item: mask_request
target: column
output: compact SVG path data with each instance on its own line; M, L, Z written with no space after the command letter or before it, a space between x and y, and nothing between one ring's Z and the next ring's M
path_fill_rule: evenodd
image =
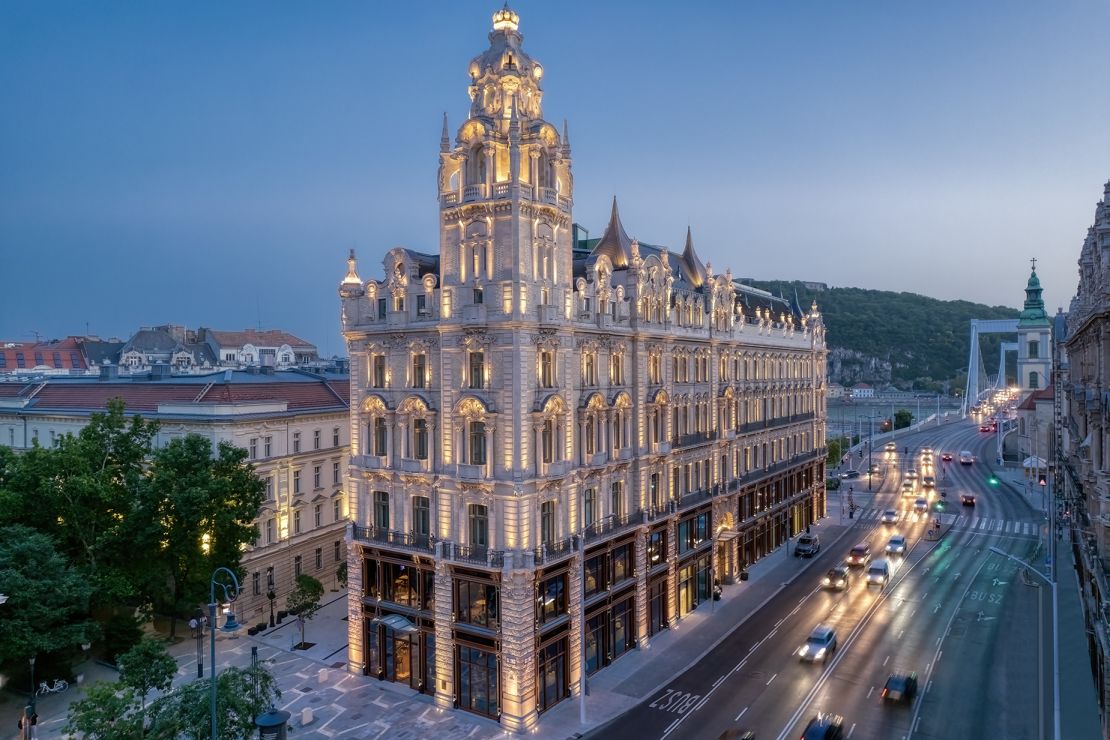
M442 543L437 546L434 583L435 583L435 671L435 703L438 708L454 709L456 696L454 669L454 646L452 626L453 620L453 587L449 564L442 558L443 553L438 550L448 545Z
M352 542L351 525L348 525L346 541L347 547L348 595L348 656L347 671L356 675L364 675L366 668L363 596L363 561L362 548Z
M634 547L634 554L636 566L636 607L635 618L637 646L643 648L649 647L649 603L647 549L647 542L648 528L641 527L637 529Z
M502 620L501 625L502 639L501 726L508 731L523 732L534 728L538 718L536 695L535 600L534 572L530 569L505 570L501 588Z

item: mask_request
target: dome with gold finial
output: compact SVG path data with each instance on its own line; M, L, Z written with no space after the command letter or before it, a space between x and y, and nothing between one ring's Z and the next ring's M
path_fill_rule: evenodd
M509 8L507 1L502 9L497 11L493 15L493 30L506 30L517 31L519 27L519 15Z

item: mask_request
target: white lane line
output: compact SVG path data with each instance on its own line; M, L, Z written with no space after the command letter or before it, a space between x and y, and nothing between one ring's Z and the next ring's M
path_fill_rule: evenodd
M938 662L940 662L939 661L943 654L943 650L940 650L935 657L933 662L934 664Z
M930 680L927 684L925 691L925 693L927 693L931 690L932 684L933 682Z
M899 641L901 639L903 635L905 630L904 629L900 631L898 637Z
M777 629L773 631L767 636L767 640L768 639L772 637L776 634L778 630Z
M720 676L713 685L715 687L719 686L727 677L728 674L723 674L725 675Z
M739 714L736 717L734 721L738 722L743 715L747 712L749 707L745 707L745 708L741 710Z
M873 685L869 690L866 698L870 699L874 691L875 687Z
M739 672L740 669L746 664L747 660L746 658L743 660L734 667L733 672Z
M890 657L891 656L887 655L882 664L884 667L888 664Z
M776 672L766 683L766 685L769 686L777 676Z
M916 614L917 608L914 608L912 611L910 616L911 618Z
M853 734L856 727L856 723L853 723L848 733L847 734L847 738L851 738Z

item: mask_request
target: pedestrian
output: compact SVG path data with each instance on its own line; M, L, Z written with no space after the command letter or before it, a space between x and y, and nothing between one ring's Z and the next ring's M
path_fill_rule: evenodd
M200 618L200 633L203 637L208 626L208 620L207 616L202 614Z
M37 728L38 716L36 712L32 711L30 717L30 722L31 740L37 740Z
M191 632L191 636L196 639L197 636L198 622L196 618L190 618L189 625Z

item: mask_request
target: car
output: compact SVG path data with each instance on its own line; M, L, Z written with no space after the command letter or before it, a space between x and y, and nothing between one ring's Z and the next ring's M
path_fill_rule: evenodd
M841 716L828 713L820 713L809 721L801 736L801 740L841 740L843 736L843 720Z
M852 547L847 558L848 565L861 567L866 565L870 561L871 555L869 546L865 541Z
M935 480L934 476L930 475L924 475L922 478L922 483L925 488L935 488Z
M925 455L932 456L934 451L932 447L926 447L922 448L922 455Z
M967 506L975 506L976 502L976 498L974 494L968 493L963 493L960 497L962 505Z
M877 464L870 465L868 470L869 474L876 474L880 472L880 466Z
M850 470L841 474L840 478L847 480L851 480L860 478L861 476L860 472L856 470Z
M718 736L718 740L755 740L755 734L753 730L739 729L731 729L725 731Z
M907 703L912 705L918 687L917 672L905 673L907 674L895 673L890 674L881 693L884 702Z
M877 585L881 588L886 586L890 575L890 565L888 561L884 559L878 559L871 563L867 573L867 586Z
M959 452L959 461L961 465L969 465L973 464L975 457L970 451L964 450Z
M979 430L981 432L987 433L992 431L991 425L989 424L984 424L980 425Z
M840 564L828 570L825 576L822 580L822 587L834 590L844 590L848 588L850 584L850 574L849 569L845 564Z
M887 442L884 446L884 451L889 452L897 452L897 444L894 442Z
M945 462L950 462L953 460L953 456L950 452L946 452L941 455L941 459Z
M927 512L928 508L928 503L927 499L923 498L917 498L914 503L914 511L918 513L922 513Z
M904 496L913 495L915 492L915 488L913 480L905 480L902 485L902 495Z
M820 549L820 544L818 535L812 534L803 534L798 540L794 550L795 557L813 557Z
M887 524L893 524L897 522L898 516L896 510L890 509L884 511L881 517L882 523Z
M901 555L905 553L907 544L905 536L900 535L896 535L891 537L885 549L888 554L896 554Z
M835 630L830 626L823 624L819 624L812 631L806 641L796 652L801 661L814 662L818 661L826 662L836 650L837 644L837 638Z
M918 471L914 468L909 468L906 472L906 478L912 480L916 480L918 477Z

